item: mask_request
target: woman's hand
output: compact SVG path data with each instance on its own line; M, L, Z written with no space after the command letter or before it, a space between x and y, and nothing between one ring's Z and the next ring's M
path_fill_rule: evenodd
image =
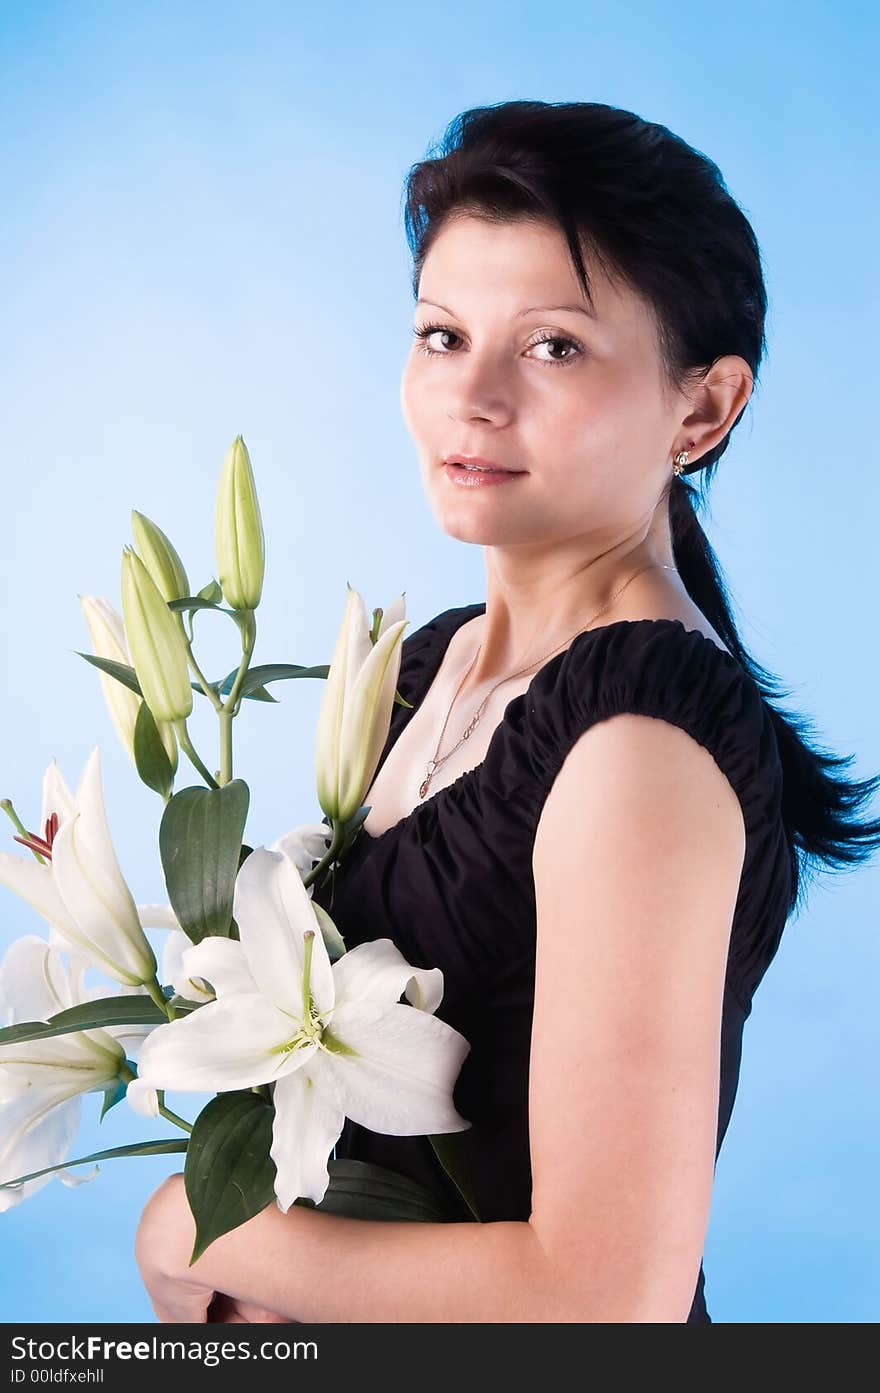
M142 1280L157 1318L165 1323L207 1323L209 1306L216 1294L214 1289L184 1277L194 1242L195 1227L184 1187L182 1173L176 1173L163 1182L148 1200L141 1217L135 1239L135 1254Z
M250 1304L218 1292L209 1306L207 1317L208 1323L291 1323L287 1317L258 1306Z
M242 1226L214 1241L191 1268L189 1262L195 1241L196 1228L185 1189L182 1172L169 1176L150 1197L142 1213L135 1240L135 1254L143 1282L158 1320L168 1323L290 1323L292 1318L256 1303L274 1297L271 1283L267 1283L265 1254L270 1250L274 1233L276 1248L280 1240L286 1258L291 1246L294 1215L283 1215L274 1204ZM227 1280L238 1295L227 1294L218 1287Z

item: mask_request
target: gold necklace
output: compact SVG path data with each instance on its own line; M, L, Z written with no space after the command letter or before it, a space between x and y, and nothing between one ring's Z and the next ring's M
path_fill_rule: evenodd
M632 581L646 570L654 568L672 570L676 568L660 563L651 563L633 574L608 602L591 617L584 629L579 630L548 653L537 659L495 684L480 704L471 721L456 744L443 757L438 757L441 743L454 706L463 685L472 670L482 648L482 643L478 648L471 663L459 683L441 730L433 758L429 761L425 778L419 788L419 795L422 799L426 796L431 780L436 772L471 734L480 720L484 709L495 690L500 686L527 671L537 663L542 663L579 634L586 631L598 616L606 611Z

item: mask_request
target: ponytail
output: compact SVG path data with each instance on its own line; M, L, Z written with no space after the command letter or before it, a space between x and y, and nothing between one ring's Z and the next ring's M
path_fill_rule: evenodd
M800 909L817 870L842 870L864 862L880 844L880 820L862 817L862 811L880 790L880 774L863 780L847 779L840 771L852 764L853 756L836 756L811 742L815 732L807 717L778 708L779 698L790 696L773 676L747 652L737 631L719 562L698 518L695 504L696 490L680 476L673 476L668 500L674 563L692 600L761 691L771 715L783 770L783 817L791 855L792 889L788 912Z

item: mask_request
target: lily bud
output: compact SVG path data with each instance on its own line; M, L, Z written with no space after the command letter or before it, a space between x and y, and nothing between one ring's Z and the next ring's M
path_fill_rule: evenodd
M254 610L260 602L265 570L265 544L261 516L250 458L243 440L239 434L226 455L216 496L215 517L215 545L219 579L227 603L235 610Z
M402 596L382 617L374 645L361 594L347 583L349 593L345 612L330 666L319 717L316 750L317 797L322 810L333 820L348 821L362 804L387 740L400 666L403 631L409 621L402 617L405 607Z
M170 540L159 527L143 514L132 509L131 524L137 551L166 602L181 599L190 595L188 578L181 559Z
M133 666L124 629L123 619L104 597L79 595L80 605L89 628L94 655L129 666ZM141 702L137 694L106 672L99 671L104 698L118 735L132 762L136 764L134 749L134 733ZM178 747L174 730L167 722L158 721L157 727L174 775L178 766Z
M122 596L124 623L135 670L145 701L157 722L183 719L192 712L193 696L188 673L186 642L177 620L139 556L131 547L124 547L122 565Z

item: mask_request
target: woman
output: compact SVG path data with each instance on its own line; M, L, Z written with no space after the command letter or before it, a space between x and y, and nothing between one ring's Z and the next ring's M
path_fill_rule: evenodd
M384 1224L271 1206L186 1267L194 1230L179 1175L151 1197L138 1232L137 1257L157 1315L163 1320L708 1322L701 1261L716 1161L735 1099L744 1021L791 912L802 903L810 861L841 869L880 846L880 822L857 816L880 782L841 779L838 760L809 747L795 718L772 705L773 681L744 649L685 475L713 473L749 400L763 352L766 299L756 238L713 163L664 128L603 104L513 102L467 112L452 124L440 153L410 171L405 214L414 263L415 339L402 381L402 405L434 516L449 535L485 548L486 602L447 610L404 640L399 687L414 709L396 705L363 832L320 899L349 944L389 934L412 964L442 967L446 991L438 1012L472 1043L454 1094L482 1224ZM336 1154L384 1163L456 1198L426 1139L379 1136L346 1122Z

